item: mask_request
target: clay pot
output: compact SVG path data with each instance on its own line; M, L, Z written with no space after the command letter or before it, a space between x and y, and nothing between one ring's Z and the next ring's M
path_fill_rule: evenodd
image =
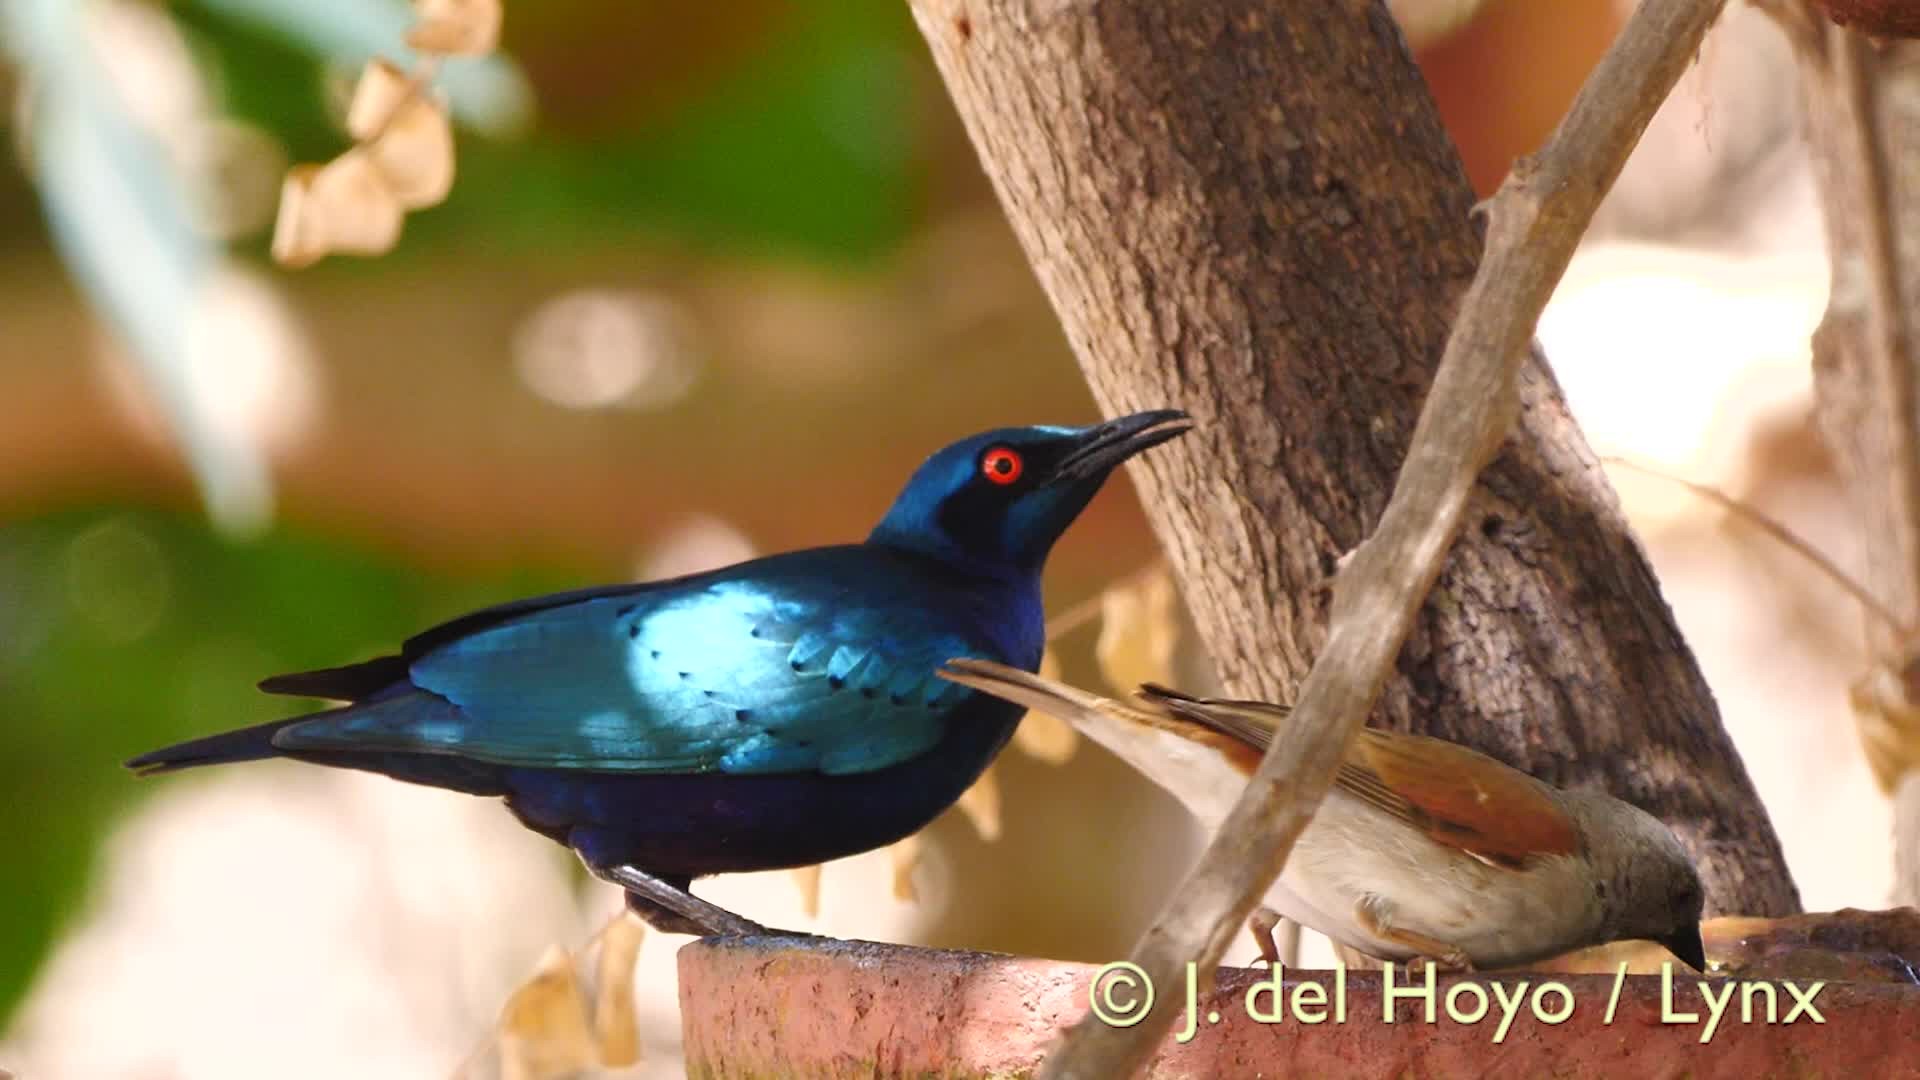
M1162 1079L1262 1076L1444 1077L1489 1075L1583 1077L1913 1076L1920 1059L1920 987L1913 983L1913 961L1920 958L1920 912L1892 912L1843 912L1781 920L1717 920L1706 927L1709 957L1733 959L1742 975L1702 979L1678 964L1672 974L1613 974L1622 960L1643 971L1661 959L1598 950L1555 962L1567 970L1434 977L1432 1021L1427 1020L1425 974L1394 971L1394 1022L1384 1021L1386 972L1283 972L1225 967L1189 1013L1185 985L1159 988L1151 1008L1176 1010L1174 1028L1145 1075ZM816 1077L1016 1077L1032 1073L1057 1033L1087 1012L1097 965L817 938L767 938L695 941L678 954L688 1075L705 1078ZM1142 998L1137 985L1113 985L1108 999L1117 1021ZM1701 984L1723 1004L1716 1024Z

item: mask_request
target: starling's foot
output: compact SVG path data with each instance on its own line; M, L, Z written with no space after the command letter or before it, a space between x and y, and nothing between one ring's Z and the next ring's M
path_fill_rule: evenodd
M651 925L662 932L736 936L765 935L771 933L767 928L692 895L689 891L630 865L599 867L589 865L590 870L597 876L626 890L631 906ZM643 901L642 905L631 905L633 900Z

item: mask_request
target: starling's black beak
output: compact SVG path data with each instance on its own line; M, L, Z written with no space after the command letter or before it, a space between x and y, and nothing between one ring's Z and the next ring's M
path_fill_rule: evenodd
M1077 481L1104 474L1132 456L1165 442L1191 429L1193 422L1184 411L1167 409L1142 412L1115 419L1088 430L1081 443L1059 462L1050 482Z
M1678 958L1703 975L1706 971L1706 960L1703 940L1698 924L1691 924L1686 928L1658 941Z

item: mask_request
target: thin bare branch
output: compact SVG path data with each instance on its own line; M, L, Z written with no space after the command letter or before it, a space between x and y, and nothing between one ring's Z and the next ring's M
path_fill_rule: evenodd
M1911 634L1906 623L1855 579L1812 545L1772 518L1711 486L1694 482L1658 469L1616 456L1602 456L1603 464L1615 465L1677 485L1700 497L1716 504L1773 538L1805 559L1857 601L1891 633L1902 636Z
M1302 686L1292 723L1275 742L1205 853L1130 957L1153 986L1176 987L1192 961L1205 984L1259 897L1275 879L1330 786L1334 770L1368 715L1456 535L1477 474L1508 435L1517 407L1516 381L1540 315L1602 196L1610 187L1651 117L1682 74L1723 5L1722 0L1642 0L1542 153L1521 161L1489 205L1487 250L1462 305L1389 503L1376 530L1335 578L1329 639ZM1042 1078L1103 1080L1132 1074L1151 1055L1175 1019L1176 1010L1162 1008L1132 1026L1113 1030L1089 1015L1076 1024L1039 1072Z
M1105 593L1116 588L1132 587L1166 566L1165 558L1158 558L1112 583L1104 589L1082 600L1047 621L1045 628L1046 641L1052 642L1092 623L1102 613Z

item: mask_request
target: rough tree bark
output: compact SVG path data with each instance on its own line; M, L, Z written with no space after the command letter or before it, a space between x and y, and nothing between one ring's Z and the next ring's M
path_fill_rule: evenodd
M1802 0L1777 0L1766 5L1793 43L1800 73L1805 128L1824 214L1832 269L1829 306L1812 340L1817 420L1838 464L1865 545L1865 587L1908 629L1920 624L1920 402L1916 400L1920 335L1920 92L1920 42L1877 42L1828 22ZM1910 631L1870 619L1867 637L1877 665L1894 677L1869 676L1866 695L1856 695L1875 774L1895 800L1895 902L1920 905L1920 710L1920 643Z
M1396 27L1379 0L1249 6L1229 0L911 0L915 15L1001 200L1103 408L1109 412L1168 405L1189 409L1202 426L1134 474L1204 642L1231 693L1287 701L1324 639L1331 571L1377 524L1481 246L1469 183ZM1454 738L1558 783L1603 785L1670 820L1700 864L1712 911L1778 916L1799 910L1775 835L1611 489L1538 354L1522 374L1520 422L1474 493L1467 522L1375 713L1375 723Z

